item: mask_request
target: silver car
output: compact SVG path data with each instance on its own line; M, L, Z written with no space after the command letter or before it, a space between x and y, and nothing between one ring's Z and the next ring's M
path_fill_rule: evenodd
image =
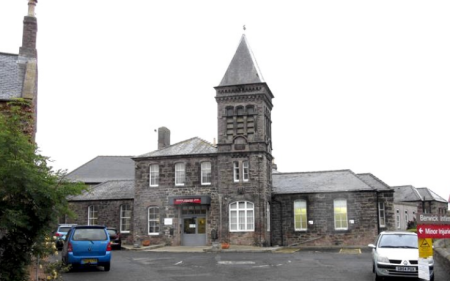
M379 233L374 244L367 245L372 248L373 267L373 271L375 274L375 280L381 280L385 277L395 277L418 278L418 261L419 257L418 242L418 238L416 233L404 231L399 231L391 232L388 231ZM427 259L430 273L430 280L434 281L434 261L432 256Z

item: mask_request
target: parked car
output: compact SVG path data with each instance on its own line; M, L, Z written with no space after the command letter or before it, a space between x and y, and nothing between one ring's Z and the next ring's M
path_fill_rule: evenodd
M89 226L73 226L66 237L61 255L63 264L70 265L74 268L92 266L103 266L105 271L109 271L111 264L111 242L105 226Z
M75 224L59 224L55 232L54 233L55 239L55 243L58 250L62 250L64 242L66 235L71 228L71 227L77 225Z
M120 250L121 248L122 241L121 240L121 235L119 231L115 228L111 227L107 227L107 231L110 237L112 248Z
M368 246L372 248L373 270L375 274L375 280L382 280L383 277L403 277L418 278L418 263L419 257L418 242L418 238L416 233L404 231L396 231L392 232L386 231L379 234L375 241L375 244L369 244ZM434 281L434 261L432 256L427 259L430 273L430 280Z

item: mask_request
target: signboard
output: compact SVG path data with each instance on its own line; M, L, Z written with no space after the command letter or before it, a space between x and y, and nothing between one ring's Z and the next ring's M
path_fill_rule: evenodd
M201 204L201 198L175 198L174 201L174 205L177 205L190 203L197 204Z
M419 257L418 266L418 277L423 280L430 280L430 276L428 259L420 258Z
M417 224L421 224L428 225L433 224L446 225L444 224L450 225L450 217L446 216L447 215L428 214L417 214L416 220L417 218Z
M427 258L431 256L433 256L433 246L432 248L433 242L431 238L420 238L418 239L419 253L419 258Z
M421 225L417 225L417 234L419 238L442 238L440 239L446 238L450 238L450 225L439 225L433 224L427 225L419 224Z

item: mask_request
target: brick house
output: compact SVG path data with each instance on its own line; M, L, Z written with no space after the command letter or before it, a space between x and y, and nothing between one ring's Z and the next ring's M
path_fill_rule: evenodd
M37 96L38 86L36 41L37 37L37 20L35 16L35 7L38 0L29 0L28 5L28 15L24 17L23 26L23 30L22 45L19 50L19 54L0 53L0 113L8 113L12 104L21 106L22 111L30 114L29 126L25 130L31 137L34 142L37 129Z

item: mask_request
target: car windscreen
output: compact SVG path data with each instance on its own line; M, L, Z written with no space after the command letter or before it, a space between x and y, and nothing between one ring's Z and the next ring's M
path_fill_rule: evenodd
M107 235L104 229L99 228L95 228L89 229L88 228L84 229L83 228L81 229L75 229L72 240L77 241L102 241L107 240Z
M71 228L72 227L59 227L58 232L62 232L65 233L63 232L67 233Z
M390 234L386 235L382 235L379 242L378 246L381 248L418 248L418 240L417 236L413 235L403 234Z

